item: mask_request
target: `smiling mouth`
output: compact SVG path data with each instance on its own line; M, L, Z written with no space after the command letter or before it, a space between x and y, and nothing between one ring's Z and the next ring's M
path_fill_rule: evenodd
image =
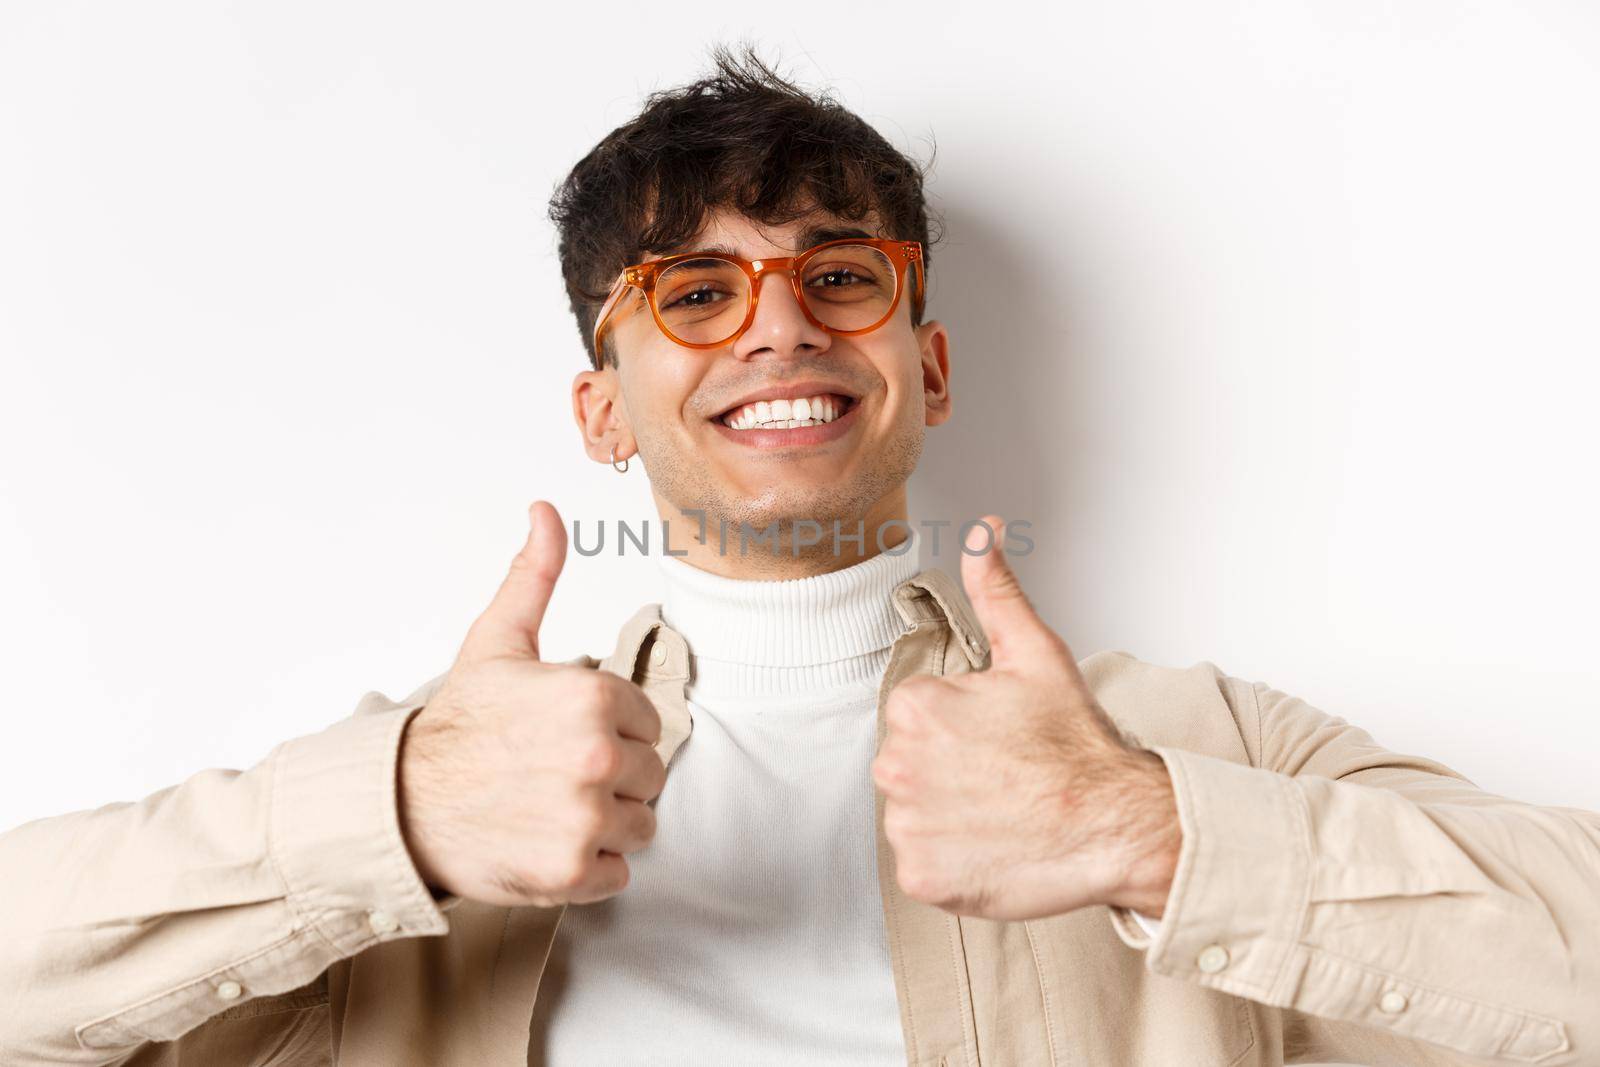
M859 402L843 394L823 393L810 396L790 399L765 400L737 406L717 416L714 420L734 430L771 430L825 425L843 417Z

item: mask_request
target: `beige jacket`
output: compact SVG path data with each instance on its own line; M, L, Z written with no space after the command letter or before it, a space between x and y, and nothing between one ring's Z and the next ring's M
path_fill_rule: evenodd
M1184 837L1175 880L1154 942L1123 910L1096 906L1028 923L958 918L900 894L878 804L879 879L909 1062L914 1067L1265 1065L1333 1060L1375 1065L1600 1064L1600 815L1569 808L1536 807L1484 792L1436 761L1384 751L1366 732L1282 692L1228 676L1208 661L1178 670L1107 650L1079 664L1102 706L1125 731L1163 756L1174 782ZM0 835L0 1063L517 1067L542 1060L528 1033L542 968L564 908L502 908L428 893L398 833L394 772L401 730L443 680L442 673L399 703L368 692L349 719L281 744L249 771L208 769L142 800L33 821ZM957 583L929 569L893 591L907 629L894 646L878 699L881 741L883 696L909 673L958 673L987 667L988 645ZM668 764L693 727L684 698L690 650L650 604L626 623L610 656L569 661L635 678L664 720L659 753Z

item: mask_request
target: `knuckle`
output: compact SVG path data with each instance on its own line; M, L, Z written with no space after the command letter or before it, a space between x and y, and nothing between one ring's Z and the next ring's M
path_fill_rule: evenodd
M618 734L653 745L659 744L662 733L662 722L660 714L645 694L632 683L618 681L617 685L631 688L609 688L605 698L595 704L595 714L589 724L608 733Z
M511 558L506 570L511 574L526 575L537 573L539 567L524 547Z
M652 756L647 762L647 788L651 797L659 796L664 789L667 777L667 773L665 765L653 751Z
M634 838L643 845L653 841L657 828L657 819L654 809L647 805L639 804L639 813L636 817Z
M931 872L928 868L919 863L906 863L897 868L897 880L903 890L909 897L922 902L930 902L938 898L938 890Z
M620 771L623 756L619 744L608 735L596 735L582 742L577 753L575 770L580 781L591 784L599 784L612 780Z
M908 842L914 836L915 826L915 816L902 805L888 805L885 810L884 819L884 828L886 836L898 842Z
M923 709L914 695L906 693L903 684L891 691L885 707L885 720L890 729L904 733L914 730L922 721Z
M586 850L594 846L604 831L606 819L603 812L598 804L586 801L578 804L572 813L571 826L572 837L581 848Z
M596 714L606 707L610 699L612 676L606 672L589 668L575 668L570 679L573 689L573 703L580 712Z
M584 878L566 892L567 900L574 903L594 903L615 895L627 886L630 880L630 873L624 858L615 853L596 857L589 865Z
M907 785L907 776L903 763L892 757L881 755L872 764L872 776L875 783L886 792L902 790Z
M595 847L603 847L618 852L631 852L644 848L653 840L657 827L656 816L653 810L641 801L633 800L620 800L616 811L609 821L604 839L594 841Z
M561 893L569 893L582 887L589 875L591 866L588 854L584 852L570 854L562 860L557 862L552 869L550 877L553 889Z
M647 731L647 740L653 745L660 742L662 730L662 721L659 713L654 706L646 699L643 703L648 724Z

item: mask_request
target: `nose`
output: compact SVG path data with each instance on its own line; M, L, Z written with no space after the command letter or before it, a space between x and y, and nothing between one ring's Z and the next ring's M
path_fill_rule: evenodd
M755 313L749 328L735 343L734 354L737 358L749 359L771 351L784 358L801 349L823 351L831 344L831 335L807 318L793 288L792 270L761 270L755 282Z

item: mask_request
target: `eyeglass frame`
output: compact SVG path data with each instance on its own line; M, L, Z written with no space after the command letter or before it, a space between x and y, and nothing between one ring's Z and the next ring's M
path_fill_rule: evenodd
M923 248L921 241L886 238L846 237L820 243L794 257L747 260L721 252L691 251L628 266L620 272L598 314L591 339L596 370L602 364L601 331L628 288L640 288L660 332L680 347L701 350L719 348L736 342L753 323L759 299L761 275L788 272L796 300L808 321L834 336L857 336L882 328L898 308L908 272L912 274L916 287L914 312L923 311L926 296ZM750 298L745 319L729 338L709 343L690 343L676 338L664 323L656 303L655 288L658 276L675 263L700 259L717 259L738 265L750 282ZM895 268L895 293L883 318L870 326L854 330L839 330L819 321L808 307L801 285L801 272L811 258L833 246L868 245L886 254Z

